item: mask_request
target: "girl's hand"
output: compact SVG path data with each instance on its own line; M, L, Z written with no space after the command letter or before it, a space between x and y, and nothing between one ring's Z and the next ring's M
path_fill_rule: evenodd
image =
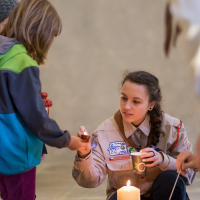
M90 152L91 150L91 146L90 139L88 143L85 147L86 148L81 149L76 152L78 152L78 156L82 158L86 157ZM81 135L83 135L85 131L87 134L87 131L84 126L80 126L80 132L77 133L77 135L80 139L81 137Z
M143 149L139 152L145 153L143 154L139 157L143 158L143 162L153 162L150 164L146 164L147 167L151 167L159 165L163 162L163 156L161 155L162 154L156 151L152 148L147 148Z

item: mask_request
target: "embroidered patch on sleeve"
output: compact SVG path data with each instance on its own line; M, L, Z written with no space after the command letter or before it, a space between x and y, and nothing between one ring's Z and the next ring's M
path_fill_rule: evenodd
M117 142L111 142L108 149L110 156L123 155L128 153L126 143L124 141L121 141Z
M98 144L94 142L94 138L92 138L91 143L91 149L95 149L97 145Z

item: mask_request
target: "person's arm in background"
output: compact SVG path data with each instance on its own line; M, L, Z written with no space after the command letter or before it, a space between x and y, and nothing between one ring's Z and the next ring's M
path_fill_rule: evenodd
M177 172L179 172L181 168L181 173L184 177L187 173L186 169L190 168L197 172L198 171L200 171L200 135L199 138L196 144L196 154L193 154L187 151L185 151L181 152L177 158L176 164L177 170Z

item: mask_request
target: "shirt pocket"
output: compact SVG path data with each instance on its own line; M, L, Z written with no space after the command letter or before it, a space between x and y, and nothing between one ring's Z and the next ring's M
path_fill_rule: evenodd
M133 186L137 186L137 177L135 175L133 170L123 170L119 171L113 171L109 174L112 176L109 177L109 181L111 184L111 185L117 189L121 188L122 187L127 185L128 180L130 180L130 184Z
M112 171L129 170L133 169L131 157L128 152L128 149L125 142L123 141L116 141L112 142L106 144L107 148L103 148L107 150L104 151L105 160L108 168Z
M106 156L106 162L107 166L111 171L132 170L133 170L133 167L131 157L129 154L125 154L127 155L117 156Z

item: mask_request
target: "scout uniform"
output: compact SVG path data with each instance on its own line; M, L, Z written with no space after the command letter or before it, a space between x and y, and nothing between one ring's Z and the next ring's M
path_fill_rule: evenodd
M120 188L126 185L128 180L130 180L132 185L140 189L141 195L146 194L147 196L152 184L155 179L162 171L171 170L176 171L176 159L180 152L193 149L187 138L187 134L180 120L163 113L163 118L162 129L165 134L160 136L160 140L156 147L162 150L161 154L163 155L163 162L158 166L147 168L147 171L145 175L135 174L133 168L132 161L130 155L130 149L134 147L142 149L147 147L148 140L150 132L150 124L149 122L150 118L148 114L145 119L137 128L130 123L123 121L119 110L114 116L104 121L93 133L93 135L91 147L92 151L87 157L83 159L76 156L73 171L73 177L80 186L87 188L94 188L100 185L105 179L108 174L107 199L108 199ZM191 184L194 181L196 174L193 170L187 168L187 175L183 179L187 185Z

